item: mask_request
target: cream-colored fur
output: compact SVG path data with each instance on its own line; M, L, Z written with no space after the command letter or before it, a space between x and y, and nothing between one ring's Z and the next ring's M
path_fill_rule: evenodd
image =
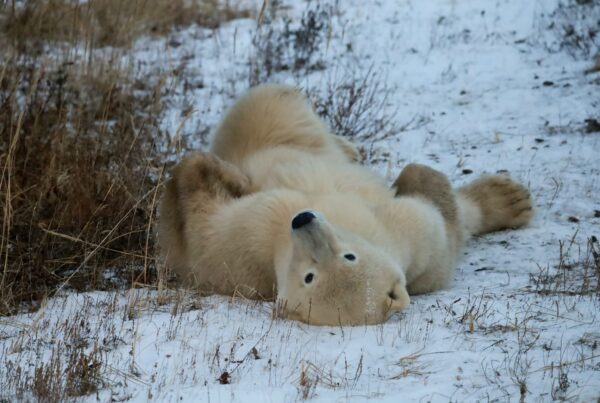
M230 109L217 131L211 152L195 154L186 158L174 169L161 203L159 240L168 264L174 268L184 283L205 291L226 294L239 294L252 298L277 299L284 316L306 322L323 325L378 323L386 320L392 312L405 308L409 302L408 294L428 292L444 287L452 277L455 263L465 239L471 234L524 225L531 217L531 201L525 188L504 176L485 177L457 191L452 190L444 174L419 165L409 165L390 190L382 177L355 162L360 155L350 143L331 134L315 114L305 98L295 89L287 86L267 85L252 89Z

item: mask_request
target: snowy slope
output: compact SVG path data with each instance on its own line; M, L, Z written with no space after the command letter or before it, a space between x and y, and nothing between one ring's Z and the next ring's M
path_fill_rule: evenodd
M198 298L186 292L137 290L115 293L64 294L51 299L39 313L0 319L0 376L9 379L13 370L31 371L57 354L67 355L71 344L78 342L98 351L102 389L86 398L91 401L238 401L277 402L301 400L329 401L547 401L555 399L594 401L600 397L600 299L587 239L600 233L600 170L600 133L585 133L585 119L600 116L600 73L584 74L592 60L576 60L564 52L555 52L555 37L547 31L545 17L557 4L550 1L409 1L384 0L372 2L351 0L338 4L326 53L328 68L302 77L280 74L280 80L320 89L333 76L345 75L348 69L377 69L393 93L387 98L399 126L416 118L419 122L391 139L362 141L374 168L392 180L407 162L422 162L446 173L459 186L481 174L507 170L531 189L537 212L529 228L487 235L471 241L449 289L412 299L410 308L381 325L352 327L314 327L291 321L271 320L272 304L221 297ZM176 90L163 129L184 137L213 126L230 100L247 88L247 64L256 22L240 19L213 31L192 27L173 34L171 38L138 41L132 56L147 68L181 67L186 74L172 83ZM16 386L3 381L0 399L15 397ZM295 17L305 8L300 2L286 12ZM181 112L191 106L196 112L184 119ZM79 324L76 335L71 324Z

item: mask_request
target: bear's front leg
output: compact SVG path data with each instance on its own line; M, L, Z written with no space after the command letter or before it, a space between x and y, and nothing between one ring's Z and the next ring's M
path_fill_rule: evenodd
M161 199L158 229L158 236L161 252L166 263L177 271L187 270L190 235L199 233L215 210L229 200L240 197L248 193L250 181L239 169L213 155L206 153L196 153L185 158L173 169L171 178L167 183Z

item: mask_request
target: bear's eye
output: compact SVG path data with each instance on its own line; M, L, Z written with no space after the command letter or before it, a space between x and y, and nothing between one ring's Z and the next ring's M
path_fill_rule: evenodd
M312 282L314 278L314 274L313 273L309 273L305 276L304 280L305 284L308 284Z
M349 261L354 261L356 260L356 256L354 254L350 253L346 254L345 253L344 258L347 259Z

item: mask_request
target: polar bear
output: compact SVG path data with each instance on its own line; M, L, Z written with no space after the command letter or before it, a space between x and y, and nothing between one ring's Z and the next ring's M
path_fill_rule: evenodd
M533 213L530 195L526 188L506 176L485 176L459 189L453 189L445 175L423 165L413 164L406 166L390 189L383 178L357 162L358 153L351 143L331 133L315 113L306 98L296 88L279 85L262 85L252 89L232 106L218 128L209 153L196 153L186 157L173 170L161 202L159 221L159 241L166 264L173 268L182 282L201 291L277 301L278 312L285 317L319 325L353 325L382 323L393 313L409 306L410 295L430 292L446 286L452 278L457 258L468 236L527 224Z

